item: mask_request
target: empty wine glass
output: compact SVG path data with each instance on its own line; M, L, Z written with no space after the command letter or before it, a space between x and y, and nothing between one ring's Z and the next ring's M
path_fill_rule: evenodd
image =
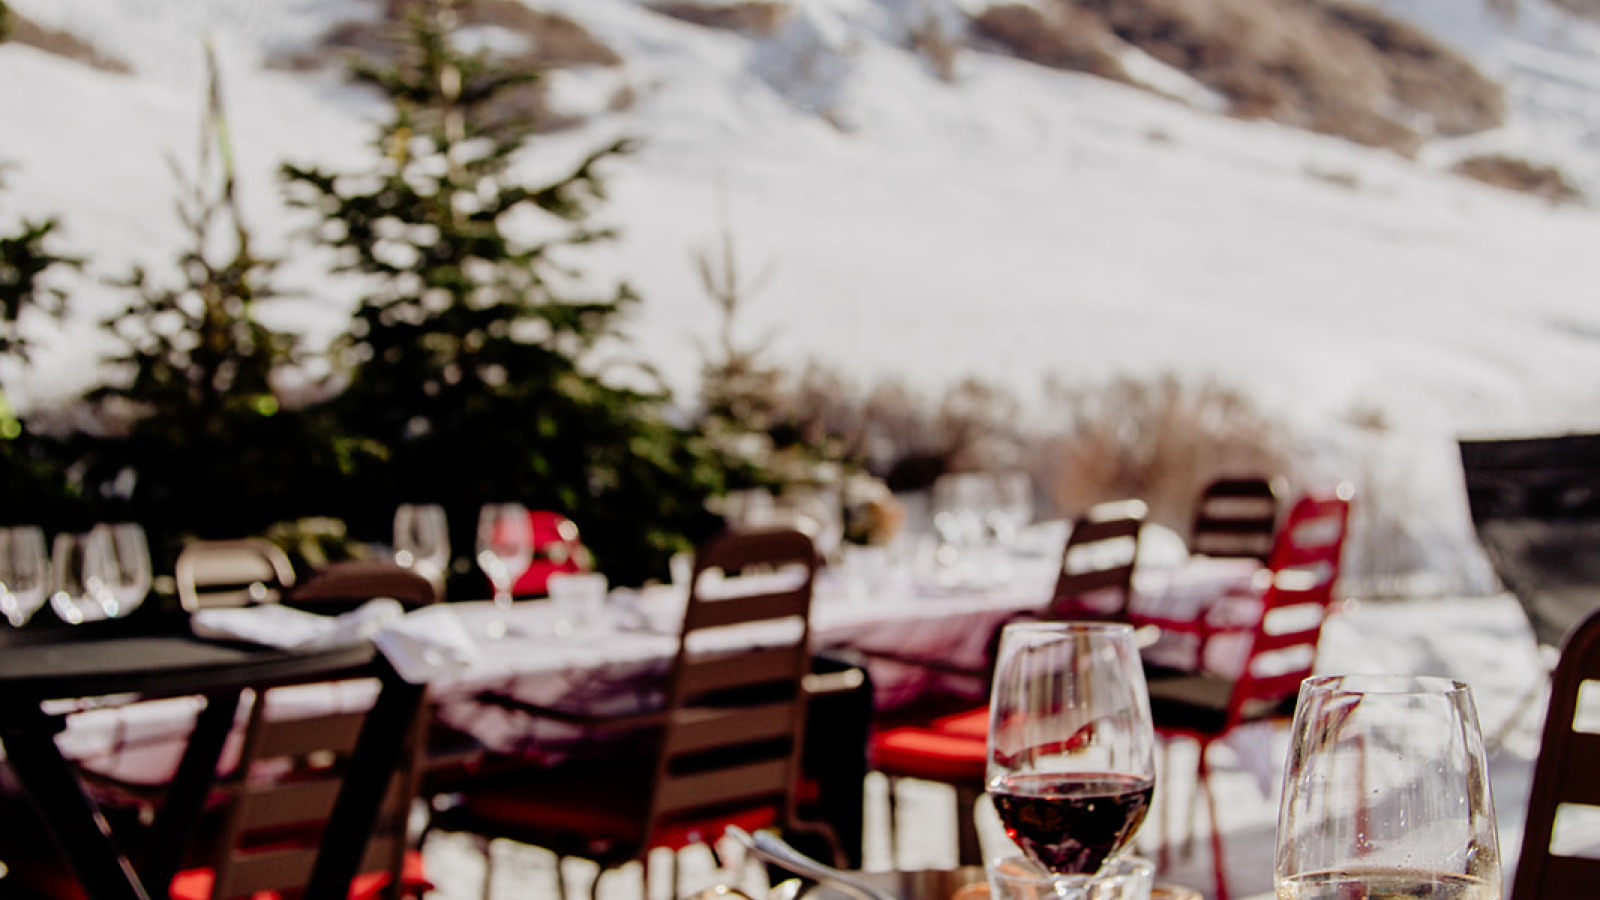
M1399 897L1499 900L1502 889L1496 822L1479 725L1469 686L1450 679L1363 675L1316 677L1303 682L1298 699L1278 821L1275 866L1276 894L1282 900L1336 900Z
M50 567L43 530L36 526L17 526L0 529L0 612L13 627L23 626L45 602L50 587Z
M512 590L516 581L530 566L534 553L532 528L528 510L523 505L515 503L485 504L480 511L477 541L477 562L493 586L495 606L502 611L510 609L513 602ZM504 621L491 624L491 636L502 636L505 630Z
M108 619L115 602L110 586L114 578L114 561L109 536L104 530L92 529L85 533L61 533L56 536L52 549L52 568L53 586L50 598L51 607L62 621L73 625Z
M106 571L106 591L102 599L107 615L111 617L125 616L140 606L148 595L153 579L148 542L144 529L136 523L97 524L92 530L104 534L103 547L109 554L109 564Z
M411 568L439 587L443 582L446 570L450 562L451 552L446 513L442 506L435 504L402 504L396 508L393 530L394 559L399 565Z
M1115 623L1037 622L1008 624L1002 632L991 695L987 787L1002 826L1024 854L1054 876L1060 897L1075 896L1127 847L1147 815L1154 791L1154 735L1143 669L1131 626Z

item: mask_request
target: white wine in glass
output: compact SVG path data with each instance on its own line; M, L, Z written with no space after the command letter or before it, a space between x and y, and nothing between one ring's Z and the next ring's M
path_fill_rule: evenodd
M1501 900L1502 886L1495 814L1477 716L1468 685L1447 679L1373 675L1307 678L1299 694L1277 828L1275 887L1278 900Z

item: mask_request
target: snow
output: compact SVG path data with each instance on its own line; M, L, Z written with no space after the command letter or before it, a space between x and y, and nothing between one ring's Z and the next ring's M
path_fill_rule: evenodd
M635 346L689 403L716 315L696 272L695 255L731 232L743 272L774 272L741 312L745 336L773 335L772 358L795 368L815 359L867 385L891 376L933 396L968 376L1013 390L1041 431L1051 427L1046 382L1088 385L1116 376L1208 378L1241 390L1296 431L1308 472L1355 479L1371 503L1386 503L1430 559L1417 584L1480 593L1494 588L1472 538L1461 494L1456 438L1588 430L1600 426L1600 309L1589 298L1600 273L1600 214L1474 184L1444 170L1464 154L1499 150L1558 165L1582 188L1600 198L1600 29L1540 0L1525 0L1512 18L1493 14L1485 0L1389 0L1376 4L1441 36L1505 83L1512 113L1503 129L1426 146L1415 160L1268 123L1221 118L1208 93L1135 51L1125 59L1149 91L966 49L947 82L907 49L909 31L935 21L947 29L984 0L803 0L777 34L761 39L691 25L649 12L639 0L546 0L538 5L576 19L627 61L620 69L576 69L555 75L557 108L595 114L583 128L534 140L519 164L530 180L549 177L617 135L640 137L641 149L608 168L610 196L599 217L622 237L569 258L595 286L626 280L644 297L629 325ZM15 0L18 13L77 34L134 66L133 76L103 73L11 43L0 49L0 157L8 163L0 227L21 216L59 216L62 248L92 263L70 283L76 315L64 325L30 323L44 345L32 367L0 367L9 397L22 409L68 397L93 381L103 340L92 323L124 298L105 282L142 263L159 276L185 241L173 211L177 169L193 172L203 100L203 40L215 42L239 161L243 207L263 251L290 257L278 286L292 297L262 310L271 324L299 329L317 347L342 330L356 288L295 238L303 222L284 204L274 172L286 160L357 172L370 162L371 124L384 105L334 73L272 69L269 58L307 48L330 23L376 15L377 4L352 0Z

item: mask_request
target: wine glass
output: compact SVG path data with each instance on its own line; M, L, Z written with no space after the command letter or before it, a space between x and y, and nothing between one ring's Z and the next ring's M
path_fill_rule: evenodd
M399 565L411 568L434 584L436 588L442 585L451 554L446 514L442 506L435 504L400 504L396 510L393 528L394 559Z
M516 581L530 566L534 555L533 536L529 512L523 505L516 503L491 503L483 506L480 511L477 541L477 562L493 586L495 606L502 611L509 610L513 602L512 589ZM490 628L497 635L504 635L504 623L500 622Z
M115 603L110 587L114 577L114 561L109 536L104 530L92 529L84 533L61 533L56 535L52 549L52 565L53 587L50 597L51 606L61 620L74 625L109 618Z
M50 568L43 531L38 526L15 526L0 529L0 612L13 627L21 627L43 606L50 587Z
M92 531L103 534L102 548L109 554L104 595L101 600L109 617L117 617L129 614L143 603L152 585L153 577L148 541L144 529L138 523L97 524Z
M1495 815L1479 725L1470 690L1465 683L1440 678L1370 675L1310 677L1300 688L1279 814L1275 862L1275 891L1281 900L1311 900L1377 897L1426 897L1459 900L1499 900L1502 888Z
M1142 666L1132 627L1121 623L1031 622L1006 625L999 644L990 705L987 788L1005 831L1027 857L1054 876L1059 896L1076 896L1127 847L1148 813L1154 789L1154 733Z

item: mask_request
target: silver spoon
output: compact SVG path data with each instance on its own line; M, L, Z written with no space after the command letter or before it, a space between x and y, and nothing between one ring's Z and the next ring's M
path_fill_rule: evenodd
M901 900L892 894L856 877L850 873L819 861L803 854L780 838L765 832L749 833L735 826L729 826L726 831L749 852L759 858L796 874L836 889L857 900Z

